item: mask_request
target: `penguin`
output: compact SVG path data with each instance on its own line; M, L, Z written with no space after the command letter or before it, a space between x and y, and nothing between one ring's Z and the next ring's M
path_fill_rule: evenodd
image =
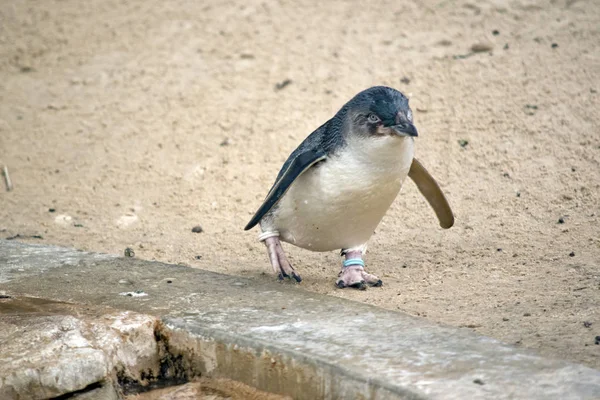
M245 227L246 231L259 224L262 232L258 239L265 243L272 268L280 281L286 278L301 282L301 278L289 261L282 248L281 241L309 250L319 252L339 250L345 259L335 285L340 288L350 287L363 290L370 286L382 286L382 279L365 271L364 255L370 238L398 194L407 176L413 180L436 214L442 228L447 229L454 225L454 215L447 200L436 181L414 156L414 141L418 136L408 98L398 90L384 86L375 86L360 92L343 106L336 114L307 137L291 154L281 168L274 183L262 204Z

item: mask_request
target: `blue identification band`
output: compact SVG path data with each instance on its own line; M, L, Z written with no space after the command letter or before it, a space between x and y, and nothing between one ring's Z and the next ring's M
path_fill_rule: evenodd
M359 266L363 268L364 268L365 264L363 260L361 259L348 259L343 262L343 267L355 266Z

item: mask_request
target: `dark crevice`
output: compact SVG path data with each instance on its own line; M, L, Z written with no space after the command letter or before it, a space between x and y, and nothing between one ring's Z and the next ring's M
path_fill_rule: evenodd
M123 370L117 371L117 382L124 395L146 392L155 389L184 384L190 381L192 377L185 365L184 359L182 354L177 355L172 353L169 346L169 338L164 332L161 322L157 322L154 328L154 334L158 347L160 356L158 376L154 376L152 370L144 371L140 374L140 380L131 377Z
M104 383L103 381L99 381L91 384L82 389L75 391L63 394L59 396L55 397L49 398L49 400L61 400L70 399L78 395L82 394L98 389L102 387Z

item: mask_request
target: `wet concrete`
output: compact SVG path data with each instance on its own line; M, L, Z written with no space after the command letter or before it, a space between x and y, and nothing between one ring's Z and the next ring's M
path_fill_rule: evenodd
M225 379L217 379L201 378L186 384L160 389L150 391L125 397L125 400L291 400L291 397L276 395L258 390L242 383Z
M532 352L507 345L493 339L476 335L464 329L443 326L415 317L337 298L306 292L297 287L233 277L180 266L71 251L4 241L0 241L0 276L5 277L0 287L7 294L32 296L140 312L161 318L168 352L176 357L191 375L233 379L259 389L300 399L452 399L475 398L506 399L600 399L600 371L558 360L543 358Z

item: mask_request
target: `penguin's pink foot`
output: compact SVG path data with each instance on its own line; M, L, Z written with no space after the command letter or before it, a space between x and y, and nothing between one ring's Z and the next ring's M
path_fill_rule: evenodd
M342 251L346 258L337 279L336 284L337 288L344 288L348 287L366 291L367 286L377 287L382 286L383 282L376 276L365 272L364 267L364 262L362 259L362 251L353 250L346 252Z
M301 282L302 280L293 267L287 258L284 252L279 239L276 235L265 239L264 241L267 248L270 261L274 272L280 281L284 280L284 278L293 279L297 282Z

